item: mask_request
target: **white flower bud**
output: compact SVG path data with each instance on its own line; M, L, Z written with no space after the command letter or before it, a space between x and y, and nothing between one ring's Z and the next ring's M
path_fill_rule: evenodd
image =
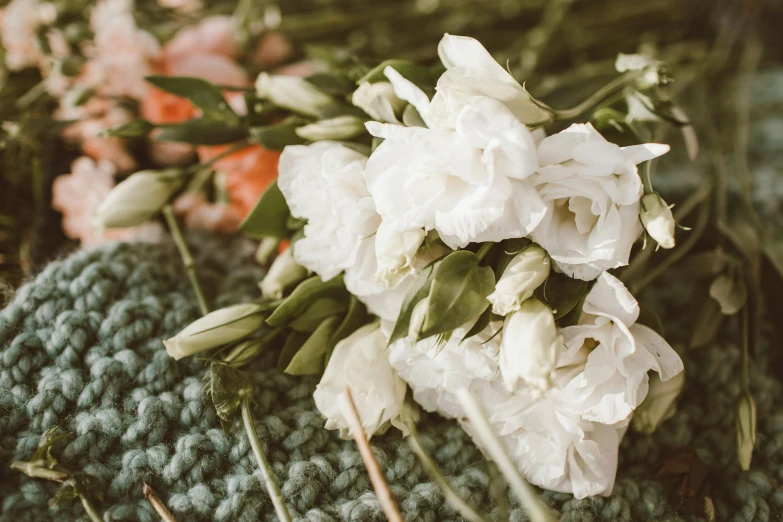
M398 97L395 93L393 85L389 82L379 82L375 83L363 82L352 95L352 104L364 111L375 120L386 123L399 123L399 119L407 103Z
M176 360L242 339L260 328L264 322L264 318L261 312L262 308L258 304L248 303L235 305L214 311L206 315L192 323L174 337L164 341L168 354Z
M378 267L375 276L377 282L382 283L388 288L392 289L397 287L404 278L415 271L413 264L418 250L425 238L425 232L421 229L409 229L401 232L382 221L375 236L375 250Z
M173 169L158 171L146 170L133 174L112 189L95 213L93 219L95 226L103 229L132 227L142 224L157 214L176 191L182 186L184 179L178 170Z
M283 297L284 290L288 287L299 282L305 278L307 274L307 269L300 265L295 261L291 246L274 260L266 275L259 285L264 297L274 299L279 299Z
M409 324L408 335L413 336L417 339L424 325L429 307L429 298L427 297L418 302L415 306L411 315Z
M333 98L302 78L293 76L277 75L271 75L267 73L260 73L255 84L257 94L260 98L271 100L274 104L291 111L313 117L321 117L324 108L335 103Z
M639 71L643 71L642 75L636 81L638 87L642 89L647 89L659 85L662 80L660 73L660 69L663 64L660 61L652 59L640 54L629 54L619 53L616 59L615 67L618 72Z
M332 119L322 120L296 128L295 132L300 137L310 141L335 140L348 140L357 136L366 131L363 120L354 116L340 116Z
M640 219L646 231L662 248L669 249L675 247L675 240L674 236L675 222L671 210L657 192L653 192L645 195L641 199L641 206Z
M277 252L281 242L280 239L273 237L265 237L260 242L254 257L256 262L261 265L264 266L268 265L270 260L276 251Z
M550 270L550 259L545 250L536 244L532 244L516 255L510 262L497 282L493 293L487 298L492 305L493 313L504 316L514 311L519 310L521 303L531 297L533 293L548 277Z
M742 471L750 468L756 436L756 426L757 422L755 401L751 395L747 394L742 394L737 407L736 418L736 428L738 457Z
M646 434L652 434L661 423L671 418L676 413L676 400L682 390L685 380L685 373L681 372L666 381L662 381L657 373L653 373L649 379L649 391L643 402L635 410L632 420L632 427L635 431Z
M349 388L364 429L369 438L376 433L381 434L404 412L404 405L407 386L391 367L386 348L387 340L377 322L362 327L337 344L330 358L322 378L314 393L315 404L326 420L325 429L339 429L343 438L349 438L349 427L340 410L338 398Z
M502 377L507 388L512 391L517 389L520 379L535 389L543 392L550 388L556 363L558 345L563 339L558 335L552 311L538 299L531 298L523 302L518 311L506 317L502 337L499 362Z

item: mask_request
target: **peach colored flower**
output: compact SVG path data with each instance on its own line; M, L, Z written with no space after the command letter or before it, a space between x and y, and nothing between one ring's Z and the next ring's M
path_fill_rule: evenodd
M187 228L207 230L225 234L233 233L242 221L243 217L239 209L227 203L211 203L206 200L203 194L196 192L186 192L177 198L174 203L174 210L177 215L182 217Z
M133 156L128 153L125 146L125 140L118 138L107 138L98 136L103 131L132 121L134 117L130 111L117 105L110 99L93 96L83 105L75 106L67 103L67 99L62 100L61 105L57 112L57 118L64 120L76 120L73 124L63 130L63 137L68 141L81 144L83 152L95 160L106 160L111 162L118 170L123 172L130 171L136 168L137 164Z
M287 38L281 33L277 31L269 31L262 35L253 51L252 58L253 62L266 68L273 67L285 61L293 55L293 47Z
M52 207L63 214L62 226L67 237L81 241L82 246L89 246L112 240L128 241L132 240L143 241L158 241L162 236L162 228L159 224L151 222L134 228L122 229L101 230L95 227L92 222L93 214L101 204L115 184L114 177L116 170L112 163L106 160L95 161L88 157L83 156L73 161L71 173L56 177L53 187Z
M97 3L91 14L90 24L94 34L94 59L100 67L103 79L100 90L108 95L125 96L140 99L146 95L147 86L144 77L151 74L154 61L160 56L160 46L153 35L137 28L133 15L133 0L102 0Z
M232 206L239 210L243 219L248 214L264 191L277 177L280 152L266 149L258 145L250 145L214 162L213 168L224 175L224 187ZM226 151L231 145L220 145L218 146L202 146L197 148L200 161L205 162Z
M5 51L5 64L11 71L20 70L30 66L39 66L44 62L45 57L38 43L37 34L39 27L52 22L56 14L52 5L48 3L42 3L36 0L12 0L0 14L0 41Z

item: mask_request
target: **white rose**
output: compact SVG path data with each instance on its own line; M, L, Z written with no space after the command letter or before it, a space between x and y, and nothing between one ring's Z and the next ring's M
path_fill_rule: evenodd
M394 86L397 96L407 101L416 108L429 128L440 127L456 128L459 114L464 107L470 105L474 97L486 97L496 100L506 106L518 121L530 125L545 123L551 120L552 114L535 103L527 91L489 53L477 40L467 37L447 35L442 38L438 48L439 57L447 70L438 80L435 95L430 102L420 89L394 72L386 74Z
M367 185L385 222L400 231L410 229L437 230L442 240L451 248L463 247L472 242L496 241L528 235L544 217L546 208L528 178L536 171L535 144L529 130L501 103L490 98L476 96L457 114L456 129L407 127L371 122L366 125L371 134L385 139L369 158L366 168Z
M309 220L304 228L304 237L297 242L294 249L294 255L298 263L317 274L326 281L340 274L343 270L356 264L360 252L372 248L371 240L381 221L363 178L363 171L366 158L357 152L334 142L323 141L307 146L290 146L285 148L280 158L278 184L294 217Z
M398 418L404 411L404 401L407 387L405 383L395 372L390 365L386 349L387 339L383 334L378 323L372 323L361 328L337 344L330 358L322 378L314 393L315 404L326 420L326 429L339 429L343 438L348 438L349 428L339 408L338 397L344 393L346 387L350 388L352 397L368 437L385 432L389 425L396 422Z
M648 394L648 371L653 370L659 374L661 381L667 381L683 370L682 360L662 337L646 326L635 324L639 314L638 303L618 279L604 272L597 280L585 301L579 324L561 329L565 344L557 363L559 372L569 374L567 378L558 377L558 389L552 389L550 393L564 411L582 416L585 420L607 424L626 422Z
M605 270L627 265L632 246L642 232L639 220L639 201L643 193L642 184L635 165L661 155L670 150L667 144L646 144L622 148L605 140L590 124L574 124L566 130L543 139L538 146L538 161L541 166L536 175L531 178L548 210L539 226L532 231L531 237L545 249L561 270L571 277L587 280L593 279Z
M500 371L507 388L512 391L517 390L521 381L540 392L550 389L557 357L558 345L563 342L557 333L554 317L550 308L536 298L530 298L521 304L519 310L506 317L502 334L502 342L500 354Z
M519 309L521 303L531 297L533 293L549 276L550 268L549 256L539 245L531 244L512 259L495 285L495 290L487 298L492 305L493 313L504 316Z
M626 430L625 426L612 426L583 420L578 415L568 414L547 396L537 400L531 389L523 389L502 402L486 403L484 407L492 412L490 421L502 438L515 463L531 483L546 489L573 494L578 499L596 495L609 495L612 491L617 469L619 445Z
M410 335L393 343L389 348L390 363L411 388L414 400L427 411L437 412L449 418L459 418L463 416L463 410L456 396L456 391L461 388L473 389L472 385L484 386L480 383L500 381L498 362L498 354L500 347L500 336L492 337L503 323L496 322L479 334L462 342L471 325L455 330L448 342L439 342L437 336L421 340L417 342L414 335ZM500 394L508 394L501 385Z
M676 401L684 385L685 375L683 371L666 381L661 381L660 377L654 374L650 378L648 395L634 412L631 425L634 431L647 434L653 433L661 423L671 418L676 413Z
M377 282L382 283L389 288L395 288L408 275L414 272L413 263L418 250L425 238L425 232L421 229L411 229L403 231L398 231L382 222L376 233L375 242L375 249L378 268L376 275Z

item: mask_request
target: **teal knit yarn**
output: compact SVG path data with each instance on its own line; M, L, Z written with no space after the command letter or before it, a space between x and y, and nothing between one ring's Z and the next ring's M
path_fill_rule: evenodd
M238 420L228 436L223 432L203 387L204 362L194 359L175 361L168 357L161 343L198 316L197 305L172 245L113 244L58 260L18 292L0 317L0 522L85 520L78 502L48 507L57 485L9 471L10 461L30 456L43 432L56 424L73 433L60 454L63 466L99 477L105 500L96 502L106 521L159 520L141 493L143 480L152 485L179 521L271 521L276 519L252 458L250 447ZM763 522L781 519L783 467L783 412L777 411L783 391L773 374L775 345L768 334L755 359L751 382L758 405L759 430L752 470L743 474L737 467L732 410L738 390L738 350L729 345L700 350L687 359L688 380L678 413L652 436L629 435L623 442L617 486L611 497L576 500L570 495L543 492L545 501L562 513L562 522L705 520L685 512L670 487L653 479L658 463L675 448L691 445L711 468L708 478L718 521ZM256 401L254 412L259 434L295 520L312 522L385 520L355 445L326 430L311 397L315 380L286 376L271 370L274 354L267 354L252 369ZM397 432L391 432L374 440L372 445L407 521L460 521ZM420 423L425 443L461 495L488 514L498 514L490 496L491 477L479 451L456 423L426 414ZM218 306L254 299L262 272L252 261L252 249L242 242L202 237L193 242L207 295ZM513 522L526 520L524 512L511 497ZM665 304L683 302L682 296L668 294L654 297Z

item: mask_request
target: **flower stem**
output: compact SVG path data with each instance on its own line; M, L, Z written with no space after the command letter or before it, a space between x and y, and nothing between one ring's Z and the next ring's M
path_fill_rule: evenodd
M338 397L340 407L359 450L379 502L389 522L404 522L392 495L385 477L382 472L373 453L351 395L350 389L346 388L345 392Z
M288 511L278 484L273 471L263 451L250 410L250 398L246 396L242 398L241 405L242 416L245 429L253 452L257 463L264 479L266 488L274 507L275 512L281 522L291 522L291 516Z
M463 388L457 390L457 395L465 413L488 454L495 462L502 472L529 515L531 522L553 522L559 520L538 497L533 487L521 476L494 432L480 407L467 389Z
M79 497L83 507L89 519L93 522L103 522L103 518L101 514L85 495L79 493Z
M145 482L143 482L143 493L145 497L150 503L163 522L176 522L176 520L154 490Z
M194 171L204 170L210 168L213 164L222 159L250 145L245 139L234 144L222 152L202 163L197 164L191 167Z
M553 110L555 119L560 120L565 120L572 119L588 111L608 99L623 88L639 77L642 71L629 71L617 77L596 92L588 98L571 109L559 110Z
M429 475L438 485L441 489L447 502L466 520L470 522L487 522L487 520L473 509L452 487L448 480L440 471L438 467L424 447L419 436L414 422L407 423L410 433L407 439L408 444L419 459L422 465Z
M199 304L202 315L209 314L209 307L198 280L196 265L191 254L170 204L163 206L162 212L182 259L187 274Z

